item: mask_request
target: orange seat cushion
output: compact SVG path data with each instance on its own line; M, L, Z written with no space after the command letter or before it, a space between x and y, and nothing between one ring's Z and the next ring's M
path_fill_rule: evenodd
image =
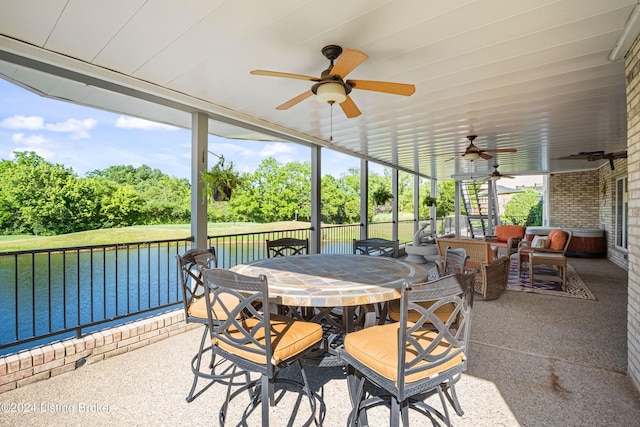
M302 321L297 321L291 318L273 314L271 318L271 325L270 329L272 345L271 363L276 365L295 356L321 341L323 334L320 324ZM250 351L250 349L258 349L257 344L246 344L240 349L214 337L211 344L217 345L222 349L256 363L265 364L266 360L265 355ZM258 324L257 318L250 318L242 321L244 330L252 331ZM260 327L258 331L253 332L256 340L263 345L265 338L264 332L265 328ZM231 335L244 341L242 333L237 331Z
M349 334L345 337L344 344L345 350L360 362L392 381L397 382L398 366L398 340L400 323L392 323L384 325L369 327ZM410 383L427 378L459 365L464 362L464 355L460 353L449 361L417 373L405 377L405 382ZM434 331L424 328L415 332L413 336L422 348L426 348L438 334ZM448 347L444 345L439 345L430 353L435 356L444 352ZM415 348L411 345L407 345L407 357L411 358L415 352ZM428 363L424 360L419 362L417 366L425 365Z
M504 242L508 241L508 239L513 237L522 239L524 238L526 227L517 225L497 225L495 228L495 236L499 242Z

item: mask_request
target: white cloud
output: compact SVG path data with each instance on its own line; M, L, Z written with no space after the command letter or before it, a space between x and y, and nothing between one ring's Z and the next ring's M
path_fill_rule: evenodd
M296 151L292 144L284 143L271 143L267 145L261 150L259 154L264 157L276 157L283 155L294 153Z
M16 144L20 144L12 150L12 153L28 151L32 151L44 158L52 157L55 153L46 146L50 143L50 140L41 135L26 136L22 133L17 133L12 135L12 141Z
M5 128L18 130L20 129L35 130L39 130L44 128L44 118L37 116L24 116L19 115L6 118L1 122L0 121L0 126Z
M53 123L45 123L44 117L36 116L25 116L18 115L6 118L0 123L0 127L18 130L46 130L54 132L61 132L70 133L72 139L90 138L88 130L92 129L97 125L97 121L92 118L82 120L74 119L69 119L63 122Z
M55 132L70 132L73 139L90 138L88 131L96 126L97 122L94 118L84 119L85 120L69 119L64 122L54 123L45 125L45 129Z
M138 118L130 117L121 115L116 119L115 126L120 128L129 129L154 130L178 130L178 128L168 125L150 121Z

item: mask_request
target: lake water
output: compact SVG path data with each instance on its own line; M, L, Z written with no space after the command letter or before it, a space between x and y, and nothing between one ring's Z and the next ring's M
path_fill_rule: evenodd
M0 255L0 318L3 324L0 330L0 345L10 344L14 342L99 322L117 317L182 301L179 274L175 255L188 249L174 245L170 247L164 246L120 247L107 249L16 255ZM226 268L265 257L263 242L249 245L217 245L219 267ZM351 242L328 242L322 246L322 253L351 253Z

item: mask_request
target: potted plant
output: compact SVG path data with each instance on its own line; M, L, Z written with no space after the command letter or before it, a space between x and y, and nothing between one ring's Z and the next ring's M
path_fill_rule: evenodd
M225 166L223 158L208 171L202 173L202 179L204 184L203 195L209 196L216 201L228 201L230 198L233 192L241 183L241 178L239 173L235 170L233 162L231 162Z
M381 206L385 205L389 201L393 199L392 193L386 188L380 185L372 193L372 198L375 204Z
M424 204L429 207L438 205L437 204L437 199L433 197L427 195L424 199Z

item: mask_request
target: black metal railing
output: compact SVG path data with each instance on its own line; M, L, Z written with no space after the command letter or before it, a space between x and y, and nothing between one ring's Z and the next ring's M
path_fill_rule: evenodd
M101 245L8 252L0 253L0 318L4 321L0 333L0 350L10 347L52 337L81 336L87 329L126 318L172 307L182 302L182 295L177 285L179 279L175 255L191 246L191 238L183 239Z
M208 245L215 247L218 259L218 266L221 268L230 268L238 264L246 263L267 257L266 248L266 240L273 240L285 237L301 239L310 238L311 228L303 228L299 229L283 230L264 232L258 232L216 236L208 236Z
M192 237L183 239L7 252L0 253L0 319L4 320L0 332L0 355L70 336L78 336L137 317L145 316L175 308L182 303L179 274L175 255L191 248ZM311 228L296 229L214 236L207 237L209 245L216 248L219 267L226 268L266 257L266 241L283 237L310 238ZM321 253L352 253L352 240L360 238L361 223L344 225L323 225L321 229ZM369 237L391 238L393 223L369 223ZM398 222L400 243L410 242L414 233L415 222L411 220ZM438 234L445 234L450 228L446 221L438 220Z

